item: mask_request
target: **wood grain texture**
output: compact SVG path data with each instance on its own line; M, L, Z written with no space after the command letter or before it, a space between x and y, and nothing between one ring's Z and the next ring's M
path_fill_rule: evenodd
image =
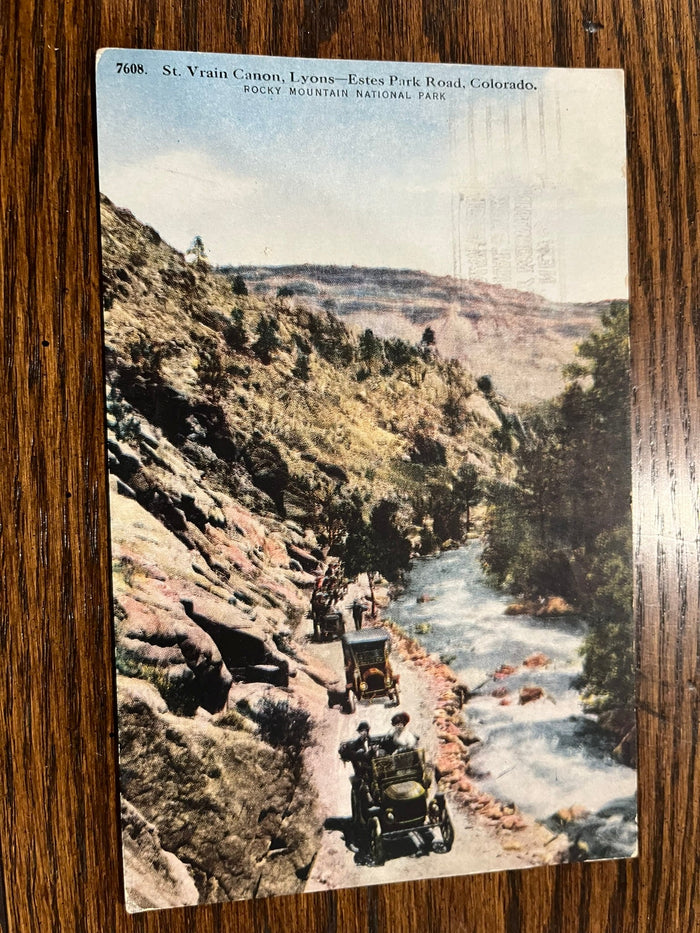
M0 25L3 69L0 78L2 350L1 596L0 751L0 927L8 933L61 930L67 933L275 933L409 933L696 933L700 928L698 691L700 687L700 548L698 470L699 421L698 165L698 8L694 0L397 0L220 0L212 2L145 0L4 0ZM123 910L120 878L102 386L99 260L92 112L94 51L106 45L294 55L580 67L625 67L627 77L630 207L636 592L638 621L641 854L639 862L597 863L129 916Z

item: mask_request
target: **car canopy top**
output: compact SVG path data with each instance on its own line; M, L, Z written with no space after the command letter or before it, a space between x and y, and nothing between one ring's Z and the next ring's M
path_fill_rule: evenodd
M390 641L390 635L387 630L380 628L374 628L372 629L363 629L349 632L342 635L342 640L343 646L355 648L364 648L382 644Z

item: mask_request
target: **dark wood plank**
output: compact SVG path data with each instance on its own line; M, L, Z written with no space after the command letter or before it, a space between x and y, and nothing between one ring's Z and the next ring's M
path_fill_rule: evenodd
M326 0L223 0L219 3L116 0L55 4L40 0L5 0L0 26L3 53L0 200L2 207L2 436L0 640L4 661L0 684L1 753L0 844L3 857L0 926L12 933L53 930L227 933L286 931L421 931L693 933L700 927L698 887L698 690L700 686L698 482L698 201L698 8L692 0L599 0L594 5L573 0L472 0ZM625 67L628 98L636 555L640 682L641 856L639 862L591 864L237 904L128 917L121 905L109 602L96 196L92 135L92 65L95 49L106 44L275 54L590 67Z

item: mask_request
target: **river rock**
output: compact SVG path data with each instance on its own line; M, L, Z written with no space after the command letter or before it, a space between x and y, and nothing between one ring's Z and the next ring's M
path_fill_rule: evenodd
M590 811L579 805L573 805L567 808L562 808L556 812L554 819L558 820L561 824L576 822L583 820L590 816Z
M522 705L542 699L545 695L544 689L540 686L523 686L519 692L519 705Z
M540 606L538 610L535 614L539 617L556 617L570 615L575 613L575 609L570 605L561 596L551 596L546 598L544 604Z
M441 752L438 756L435 766L435 771L436 779L439 780L454 774L463 764L461 758L456 755L448 754Z
M513 814L509 815L505 815L501 821L501 825L505 830L517 832L526 829L526 824L520 815Z
M570 843L570 860L575 861L582 861L590 859L625 858L634 855L636 851L637 828L636 823L636 800L633 796L612 801L597 812L564 824L563 828ZM555 830L558 823L557 813L546 824Z
M636 768L637 764L637 728L636 724L623 738L613 751L613 757L619 762L629 767Z
M514 839L505 839L503 842L503 849L507 851L522 851L523 847L521 843Z
M524 666L530 669L534 669L544 667L550 663L550 659L542 652L538 652L529 656L523 663Z
M515 666L508 664L503 664L495 671L493 676L495 680L500 680L513 675L518 670Z

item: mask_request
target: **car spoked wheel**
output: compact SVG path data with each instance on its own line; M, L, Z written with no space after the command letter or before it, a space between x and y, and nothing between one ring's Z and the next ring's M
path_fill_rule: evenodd
M362 799L362 790L357 786L353 786L351 792L351 805L353 822L356 828L360 828L366 826L366 816L363 812Z
M449 852L451 850L454 840L454 828L446 807L445 805L441 817L440 826L441 830L443 847L445 852Z
M370 821L368 828L369 830L369 842L370 854L375 865L380 866L385 863L385 856L384 841L381 827L378 817L373 817Z

